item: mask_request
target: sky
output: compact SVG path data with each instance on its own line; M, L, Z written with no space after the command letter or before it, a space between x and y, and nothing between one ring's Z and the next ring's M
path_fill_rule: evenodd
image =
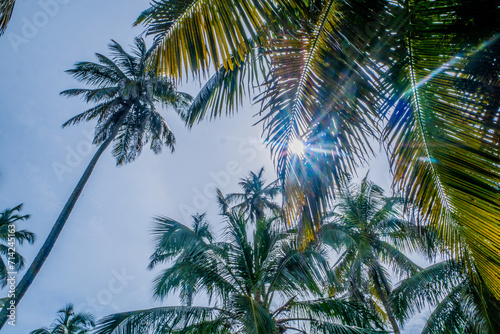
M257 109L247 102L234 117L199 124L188 131L172 110L162 110L163 115L175 133L177 142L174 154L166 152L156 156L146 149L134 163L117 168L109 150L103 154L46 263L18 307L15 327L5 325L3 333L26 333L51 323L59 309L71 301L79 311L91 311L100 317L113 313L163 305L178 304L177 296L170 297L162 303L151 300L151 281L158 272L146 270L153 247L149 233L155 216L164 215L188 224L190 215L208 210L210 220L219 222L213 191L217 186L225 193L237 191L239 179L264 166L267 180L276 178L269 151L261 140L261 126L255 126ZM18 247L29 265L48 234L59 213L96 149L91 143L94 123L87 123L61 130L65 120L91 107L76 98L69 99L59 96L59 91L84 87L65 72L77 61L96 61L94 52L108 54L107 46L111 38L127 48L144 28L131 26L139 13L150 5L148 0L18 0L7 31L0 41L0 211L24 203L22 214L31 214L31 219L17 226L36 232L36 244ZM362 177L369 167L372 180L388 189L390 182L387 163L383 154L359 172ZM428 312L409 321L403 333L419 333ZM195 95L201 87L199 81L181 84L179 90Z

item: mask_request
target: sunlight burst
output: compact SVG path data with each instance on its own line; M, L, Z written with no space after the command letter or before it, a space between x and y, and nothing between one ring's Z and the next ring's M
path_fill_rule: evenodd
M290 152L293 154L295 154L300 155L304 153L305 147L303 141L299 139L295 139L290 143L289 148Z

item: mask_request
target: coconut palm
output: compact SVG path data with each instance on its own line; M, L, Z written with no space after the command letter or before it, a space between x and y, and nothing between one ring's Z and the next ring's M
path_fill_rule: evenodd
M463 265L453 260L447 260L430 266L402 282L391 292L391 297L397 319L402 323L418 312L429 306L434 308L423 329L422 334L438 333L478 333L491 334L500 332L500 304L491 294L475 271L475 280L462 270Z
M354 299L370 305L373 310L380 310L386 315L395 333L400 332L389 297L392 289L391 276L390 270L401 278L407 278L417 273L421 269L407 257L402 251L433 250L433 244L429 241L430 237L424 234L424 227L420 228L401 218L401 199L383 196L383 189L376 185L365 177L359 185L345 184L339 192L334 210L321 228L319 234L322 241L339 252L339 258L335 265L335 270L338 276L342 278L349 295Z
M72 304L67 304L66 306L58 311L59 316L53 324L49 327L45 327L34 330L29 334L85 334L90 332L94 328L95 324L95 320L93 315L89 313L85 313L81 312L75 314L74 307Z
M228 207L232 204L231 210L232 208L247 216L249 220L254 221L254 222L264 218L267 213L278 213L281 209L281 207L273 201L280 193L280 187L276 181L267 185L263 178L264 168L262 167L258 173L250 172L248 176L240 180L239 185L244 192L238 193L233 193L229 194L224 197L225 204L223 206Z
M81 96L86 102L96 104L90 109L75 116L62 125L64 127L86 121L97 120L94 143L99 146L96 152L56 221L49 235L18 287L15 302L19 302L51 251L72 210L101 155L111 143L115 142L112 153L116 157L117 165L131 162L139 156L143 147L148 144L155 154L161 153L163 146L174 151L175 137L165 120L156 108L156 102L171 107L179 114L183 114L192 98L184 93L177 92L174 82L165 77L158 77L154 68L146 66L152 49L147 49L145 41L136 37L132 55L128 53L114 40L109 46L113 57L111 59L101 54L95 54L100 63L88 62L80 62L67 72L79 80L93 87L88 89L72 89L61 92L65 97ZM7 311L5 307L0 315L4 325L6 319Z
M156 243L156 249L150 258L150 262L148 269L152 270L159 264L168 261L178 255L179 250L172 252L173 250L164 246L174 243L170 238L175 238L182 237L182 231L186 232L186 226L180 224L176 221L168 218L163 217L161 220L162 224L158 224L153 231ZM188 231L194 234L194 240L210 243L214 240L214 235L210 225L206 218L206 213L201 214L192 215L193 221L192 230ZM193 297L196 293L196 282L185 279L180 286L180 291L179 295L182 303L188 306L192 306ZM189 256L189 252L191 248L187 247L182 250L184 257ZM195 241L191 246L195 248L200 245ZM161 291L155 290L155 295L160 295ZM185 244L184 240L177 243ZM165 228L168 225L168 233Z
M467 244L488 287L500 298L499 218L500 214L498 184L500 179L499 150L500 64L497 60L500 46L500 8L495 1L441 0L437 3L421 0L379 1L357 0L335 1L331 0L223 1L215 3L207 0L176 1L160 0L142 14L137 23L144 22L148 33L156 36L158 47L152 55L162 72L177 77L190 72L197 76L204 75L211 65L218 69L201 91L186 118L192 124L200 120L234 112L246 88L260 82L262 107L261 113L270 146L277 161L278 174L283 181L287 220L305 228L303 235L311 237L318 229L336 187L372 153L367 138L378 133L378 124L385 125L385 142L395 174L395 185L416 205L449 245L461 250L461 243ZM304 141L309 154L299 159L290 151L290 144L297 140ZM265 66L255 60L256 54Z
M280 333L297 331L303 333L371 333L375 331L365 327L377 322L360 304L324 295L327 283L333 280L323 249L318 245L312 245L303 251L297 250L294 234L278 229L273 219L258 219L252 239L247 231L247 219L233 212L226 215L226 229L223 241L213 241L197 231L171 219L163 217L158 218L154 230L156 250L152 258L152 267L164 263L171 263L170 267L162 271L154 281L154 296L162 300L175 290L183 291L187 284L192 287L193 297L203 292L208 295L210 302L208 306L169 306L110 315L98 324L96 333L247 333Z
M25 265L25 261L21 254L17 252L17 244L23 244L25 241L31 244L35 241L35 236L33 233L26 230L19 230L17 224L21 221L27 220L31 215L20 215L15 212L21 212L22 204L21 204L11 209L7 209L0 213L0 241L4 242L0 244L0 254L4 255L0 259L0 283L2 287L7 286L8 272L16 272L22 269ZM3 257L5 257L7 261L4 261Z
M0 4L0 36L4 33L11 18L12 14L15 4L15 0L3 0Z

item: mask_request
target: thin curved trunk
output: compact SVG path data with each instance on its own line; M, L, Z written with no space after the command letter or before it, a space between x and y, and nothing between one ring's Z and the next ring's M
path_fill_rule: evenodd
M392 327L394 334L400 334L400 332L399 327L395 318L393 312L392 308L388 301L387 296L387 295L382 287L378 278L378 274L372 272L373 277L374 281L374 287L382 303L388 317L390 323Z
M120 127L124 121L130 109L130 105L120 117L108 139L102 143L94 155L75 188L66 203L45 241L31 265L24 275L20 282L17 286L15 291L15 295L6 302L0 314L0 329L2 329L9 317L9 308L12 304L16 307L32 283L51 251L65 224L93 171L93 170L102 154L114 139Z

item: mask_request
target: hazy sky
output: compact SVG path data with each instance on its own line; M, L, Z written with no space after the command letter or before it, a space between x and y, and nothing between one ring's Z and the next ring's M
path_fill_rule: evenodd
M71 301L80 310L93 311L99 317L112 313L154 306L150 293L151 281L157 272L147 272L148 258L153 248L149 234L153 216L164 215L186 222L188 215L209 210L211 220L217 222L217 209L213 199L213 189L217 186L227 193L236 190L238 179L265 165L267 180L275 178L273 165L260 137L261 127L251 125L256 121L255 112L247 105L235 117L201 124L188 131L170 109L162 113L173 129L177 139L176 151L155 156L147 150L134 163L117 168L109 151L104 153L46 263L18 307L16 327L4 326L4 333L25 333L51 323L57 310ZM18 226L36 232L37 241L34 245L21 247L20 251L30 264L95 150L90 144L94 123L84 124L62 130L61 123L90 107L76 98L69 99L58 96L60 91L83 86L65 73L76 61L95 61L94 52L108 54L107 45L112 38L125 47L132 43L134 37L142 33L142 27L132 28L132 24L140 11L148 7L148 0L39 0L18 0L12 20L5 35L0 40L0 210L25 202L23 213L33 215L30 220ZM390 182L385 161L381 158L371 165L371 177L386 188ZM418 317L407 326L407 333L418 333L423 323L423 317ZM178 89L195 95L200 87L198 83L191 83ZM177 297L171 297L163 304L177 304Z

